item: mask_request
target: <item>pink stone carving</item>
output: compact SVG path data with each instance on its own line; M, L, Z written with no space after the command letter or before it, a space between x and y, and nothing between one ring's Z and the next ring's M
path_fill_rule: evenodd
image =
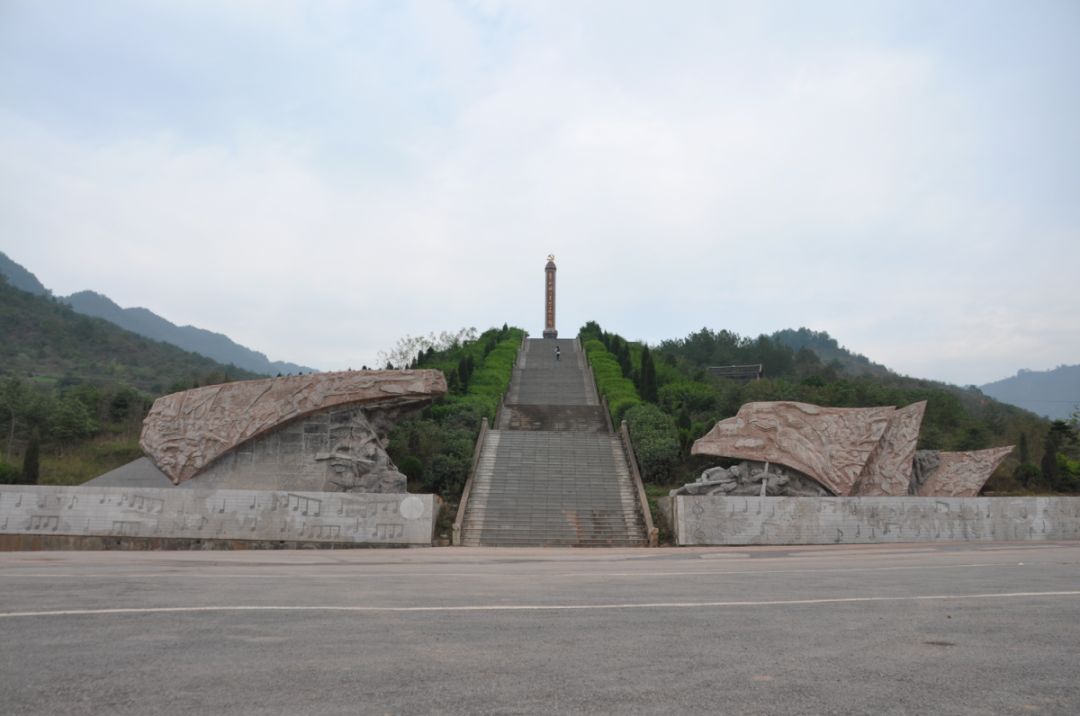
M845 496L851 493L869 459L882 437L895 411L894 407L848 408L827 408L803 403L782 401L749 403L742 406L736 416L719 422L711 431L694 443L692 453L774 462L799 471L818 481L835 495Z
M217 458L241 444L286 422L335 407L370 404L374 407L388 407L432 399L448 391L443 373L435 370L408 371L353 371L324 373L231 383L204 387L165 396L156 400L144 422L140 444L147 455L176 485L191 478Z
M941 452L937 454L939 465L925 480L920 486L918 492L918 496L959 497L975 497L995 470L1012 450L1013 445L983 450L963 452Z
M890 418L882 438L872 452L851 494L859 496L907 496L913 475L913 463L919 432L927 403L921 401L895 411Z

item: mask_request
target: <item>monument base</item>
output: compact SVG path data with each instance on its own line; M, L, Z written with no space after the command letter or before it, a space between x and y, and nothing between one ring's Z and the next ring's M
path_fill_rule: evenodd
M548 338L557 339L557 330L544 330L542 337L546 339Z

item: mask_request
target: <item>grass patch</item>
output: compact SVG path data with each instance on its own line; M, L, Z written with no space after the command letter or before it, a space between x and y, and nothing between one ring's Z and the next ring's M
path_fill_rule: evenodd
M118 436L105 436L83 443L61 455L44 453L41 457L39 485L78 485L143 456L136 435L129 434Z

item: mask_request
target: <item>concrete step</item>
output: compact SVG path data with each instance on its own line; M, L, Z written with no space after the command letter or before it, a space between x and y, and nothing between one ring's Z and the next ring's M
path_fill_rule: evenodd
M516 404L504 406L500 418L497 428L501 430L558 431L585 433L609 433L602 406L596 405L537 405Z
M636 494L618 437L610 432L582 351L574 339L529 339L520 353L495 429L489 431L478 462L462 524L461 542L467 545L508 545L645 546L647 540ZM559 345L561 358L555 361L554 346Z
M636 497L618 438L610 434L567 431L528 431L495 430L489 431L474 480L462 527L462 544L569 545L638 545L647 543Z

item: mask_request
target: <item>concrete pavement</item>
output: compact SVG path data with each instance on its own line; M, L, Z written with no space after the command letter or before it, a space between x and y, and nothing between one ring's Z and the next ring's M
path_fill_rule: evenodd
M45 552L0 554L0 691L4 713L251 713L1009 713L1080 713L1080 543L663 549L645 550L471 549L215 552Z

